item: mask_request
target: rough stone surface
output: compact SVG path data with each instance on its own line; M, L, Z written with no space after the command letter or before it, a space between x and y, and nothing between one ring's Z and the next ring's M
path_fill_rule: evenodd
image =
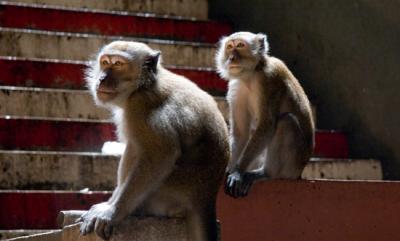
M383 176L382 169L380 161L371 159L351 159L353 160L345 159L313 159L305 168L302 174L302 179L329 179L352 180L382 180Z

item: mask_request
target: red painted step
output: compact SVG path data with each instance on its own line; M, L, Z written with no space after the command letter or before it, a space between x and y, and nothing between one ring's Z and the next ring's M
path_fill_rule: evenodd
M318 130L315 136L315 147L313 156L318 157L344 158L348 158L349 154L349 146L347 138L345 133L339 131L333 130Z
M0 85L33 87L54 88L84 89L85 84L83 78L83 71L85 68L85 63L74 61L69 62L53 60L33 59L28 59L9 57L0 57ZM180 68L167 66L171 71L185 76L193 81L203 89L214 94L221 94L227 91L227 82L219 78L217 74L211 69Z
M48 229L57 228L56 218L60 210L69 210L73 209L78 210L87 210L93 204L105 201L111 195L107 192L99 192L87 193L71 192L55 191L51 192L41 191L2 191L0 194L0 229L4 230L9 229Z
M255 184L247 198L233 199L220 192L217 204L218 219L221 223L222 241L237 241L241 240L262 241L266 240L287 241L291 240L304 241L338 240L355 241L400 240L400 235L398 231L400 203L400 182L358 182L336 181L266 181ZM73 192L4 192L0 193L0 229L41 228L56 228L55 218L59 210L78 209L86 209L92 204L106 200L109 195L104 193L84 194Z
M96 152L100 151L102 146L105 141L115 140L114 126L110 123L88 122L53 120L30 119L0 118L0 149L9 150L17 149L20 150L40 150L63 151L89 151ZM314 152L314 156L320 157L339 158L348 158L348 145L346 137L343 132L335 131L317 131L316 136L316 146Z
M151 38L158 38L198 42L216 43L222 35L229 35L232 31L231 26L225 23L210 21L201 21L185 20L176 18L156 17L143 14L135 14L123 12L110 12L81 9L54 8L8 2L2 2L0 5L0 26L4 27L19 28L27 28L54 31L92 33L106 35L129 36Z
M114 126L110 123L92 122L66 121L59 121L35 119L12 119L4 118L0 120L0 149L7 150L11 150L15 149L22 150L35 150L58 151L81 151L96 152L101 151L102 144L106 141L115 140Z

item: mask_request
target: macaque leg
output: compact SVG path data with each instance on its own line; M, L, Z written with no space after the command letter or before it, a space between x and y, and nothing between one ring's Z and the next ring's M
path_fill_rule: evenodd
M266 160L264 167L256 170L247 172L243 174L242 190L240 192L241 196L246 196L254 182L260 179L268 178L275 179L297 179L300 177L305 164L308 160L309 156L305 150L305 140L297 119L292 113L285 113L280 116L278 121L276 130L267 151Z
M265 166L265 172L270 178L291 179L296 179L300 178L302 171L310 156L311 152L306 150L305 138L296 117L290 113L283 113L279 119L274 137L269 149Z

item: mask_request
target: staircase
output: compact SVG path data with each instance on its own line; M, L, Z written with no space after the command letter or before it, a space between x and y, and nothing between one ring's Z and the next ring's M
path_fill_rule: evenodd
M207 0L178 0L168 1L162 0L118 1L98 0L15 0L11 1L0 1L0 209L0 239L3 239L57 229L56 217L60 210L87 209L93 204L106 200L115 184L118 156L101 154L103 142L115 140L114 128L110 121L108 112L95 106L83 82L85 63L102 45L117 39L141 41L162 52L164 64L168 69L186 76L214 96L223 114L227 118L227 107L224 96L228 85L214 73L214 62L215 44L221 36L233 32L229 24L207 20ZM368 198L370 190L379 195L380 184L368 182L318 181L275 181L256 185L249 198L238 200L231 199L220 193L218 204L222 230L222 240L267 240L296 240L292 234L299 230L279 235L279 224L285 225L277 210L284 209L285 218L295 220L293 225L320 225L319 218L335 208L335 204L342 204L345 210L353 208L354 203L364 205L363 197ZM375 160L349 160L346 134L340 131L318 130L316 134L316 145L314 156L303 172L303 179L382 180L381 162ZM400 192L398 185L390 184L382 189ZM316 203L332 201L326 211ZM330 234L329 226L322 225L320 234ZM295 206L298 201L301 207L314 209L316 215ZM360 191L356 200L352 197L354 187ZM325 237L304 235L304 240L323 240L309 237ZM308 218L311 222L301 221L296 215ZM306 227L304 232L319 232ZM354 211L354 215L365 210L361 208ZM380 216L392 213L386 210ZM364 221L376 218L367 216ZM294 203L293 195L299 199ZM376 232L382 229L369 229ZM272 223L271 218L278 220Z

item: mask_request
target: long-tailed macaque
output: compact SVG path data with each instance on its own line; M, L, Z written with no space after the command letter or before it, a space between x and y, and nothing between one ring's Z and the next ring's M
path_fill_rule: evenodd
M230 109L230 132L232 155L227 170L227 177L225 185L225 192L234 197L246 196L253 182L261 178L274 179L295 179L300 178L303 168L309 160L313 150L314 142L314 125L309 101L298 81L282 61L268 55L269 47L264 34L255 34L248 32L238 32L222 39L216 57L217 68L221 76L229 81L229 87L227 97Z
M187 79L165 69L160 62L160 52L153 50L143 43L120 41L115 41L106 46L100 51L88 70L86 80L97 104L111 108L115 115L114 119L120 139L127 144L119 164L116 187L109 201L92 206L88 212L81 217L81 233L84 235L94 230L103 239L109 239L112 233L112 227L130 214L177 217L186 217L189 241L217 241L216 213L215 208L216 197L230 154L229 150L228 131L224 119L213 98Z

